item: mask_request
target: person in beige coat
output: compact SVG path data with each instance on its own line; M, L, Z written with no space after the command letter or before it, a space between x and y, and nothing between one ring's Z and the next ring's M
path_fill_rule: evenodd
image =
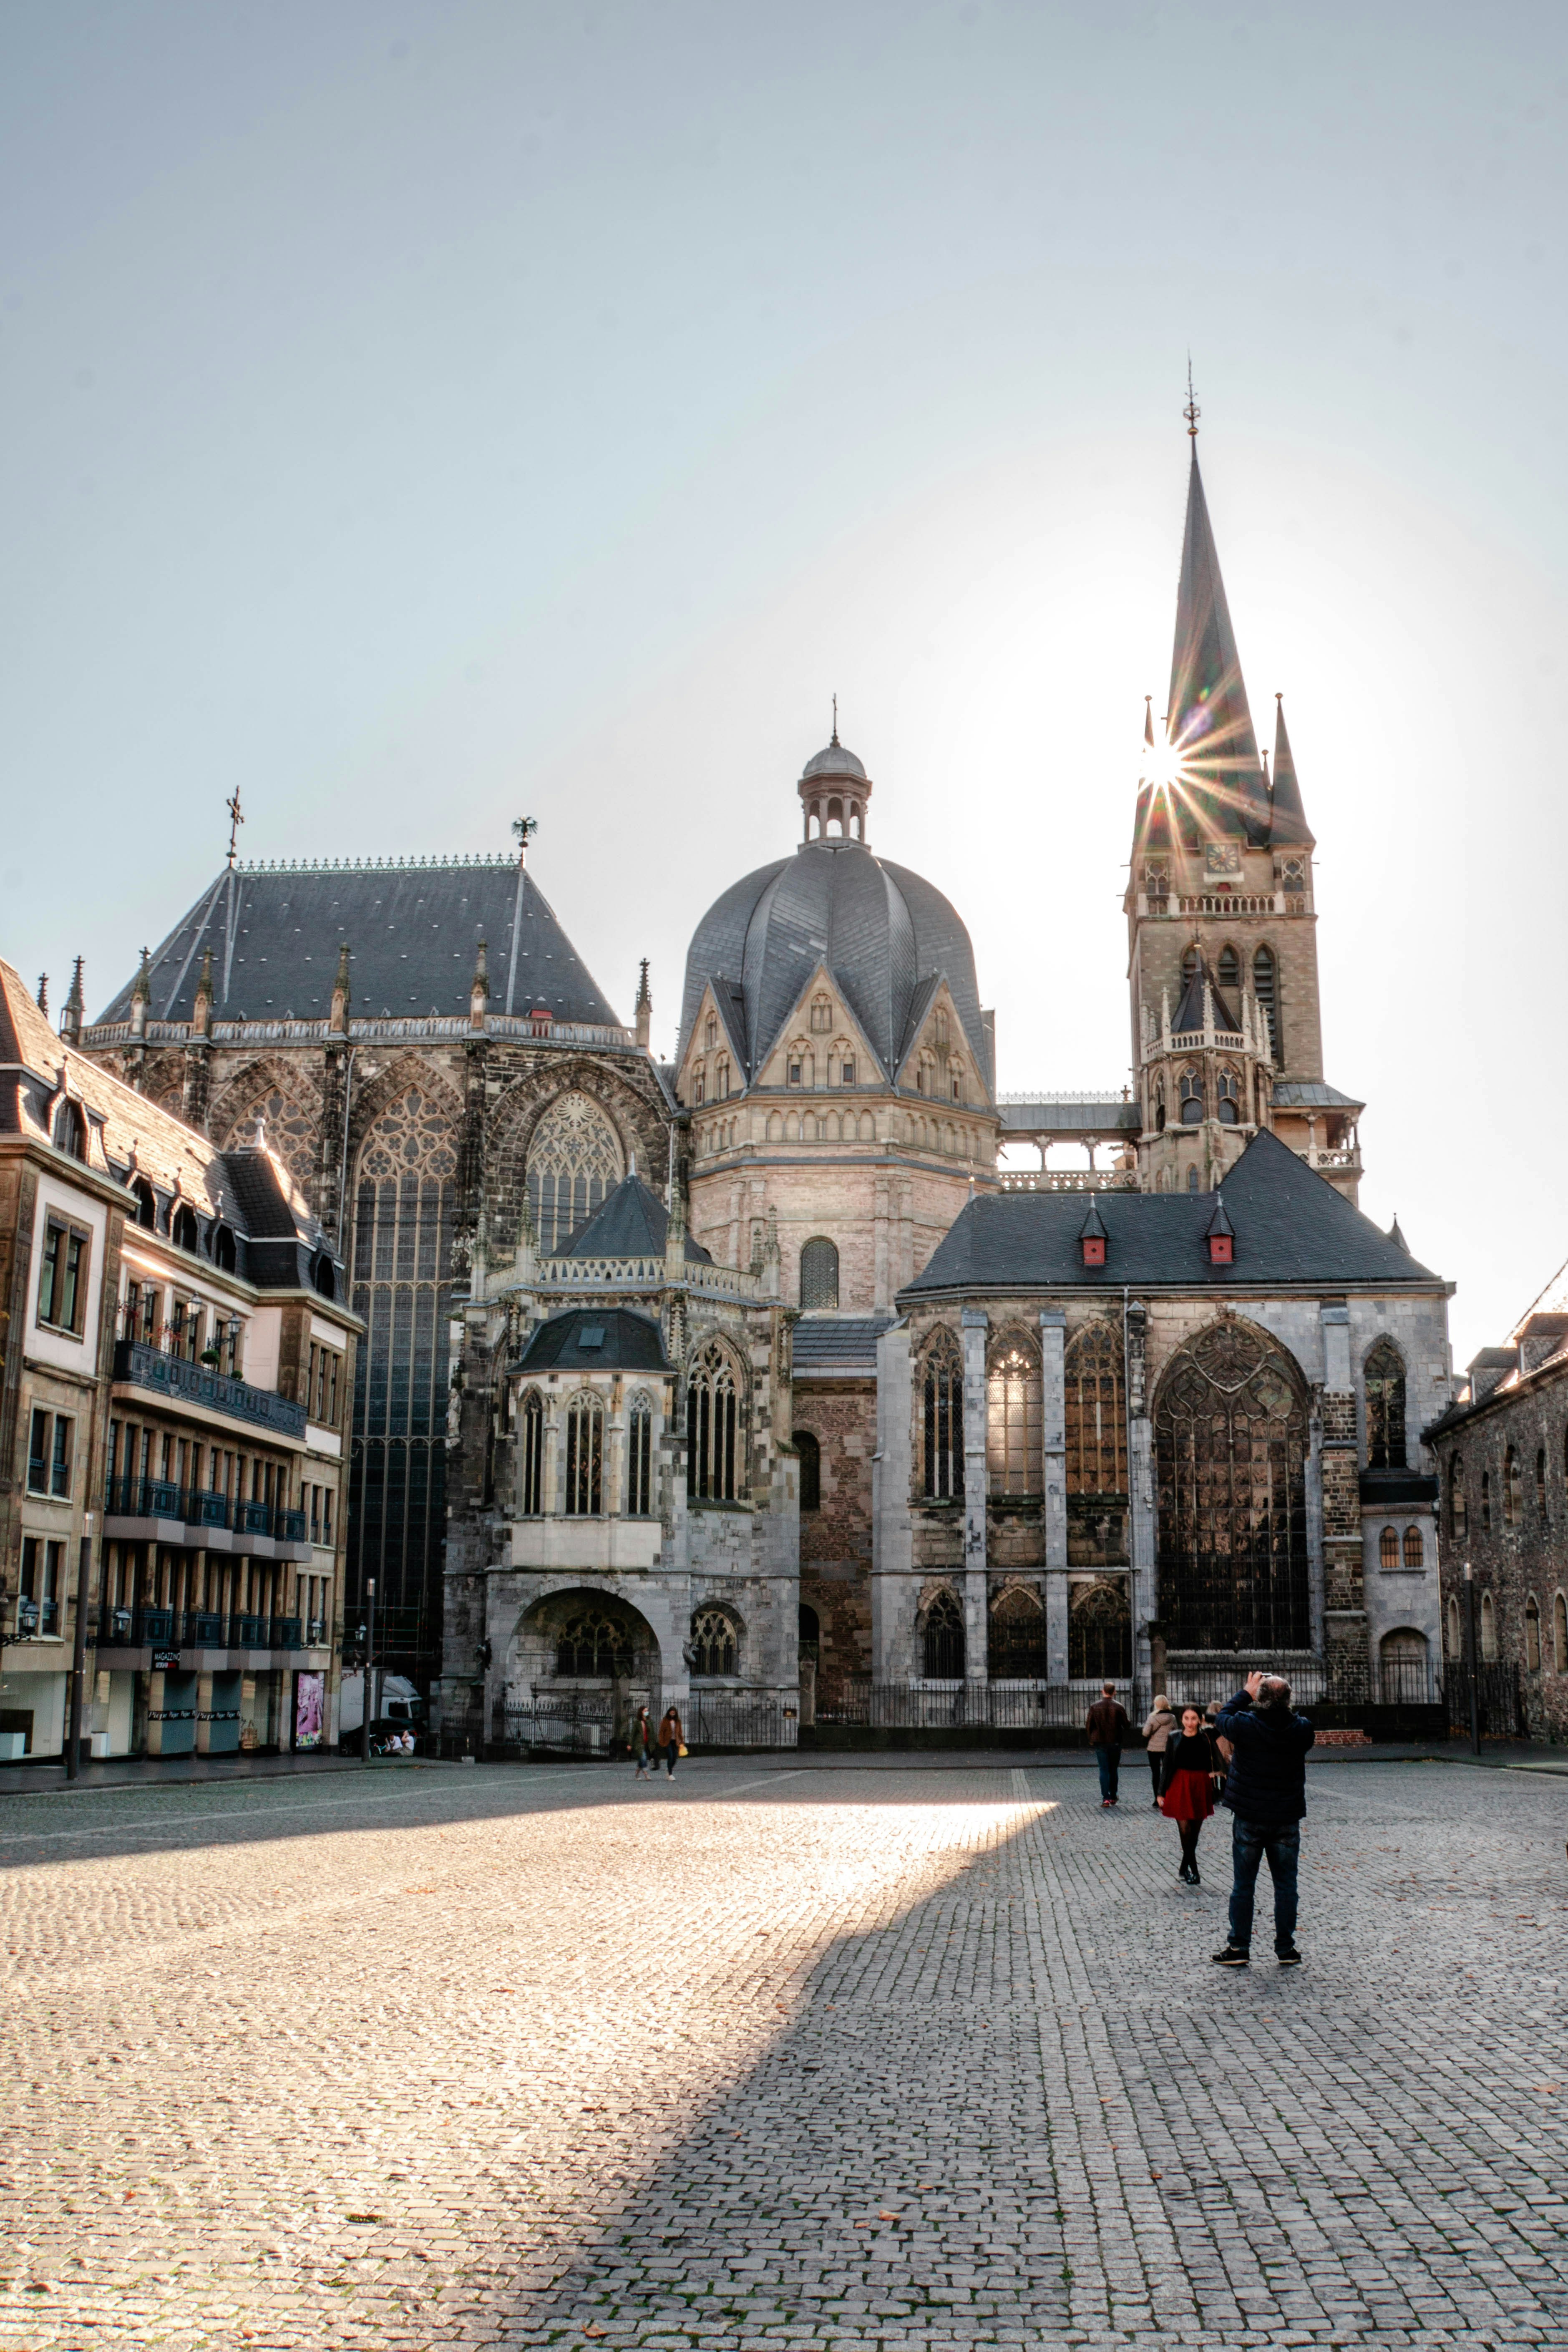
M1166 1747L1171 1735L1177 1728L1177 1718L1167 1696L1161 1695L1154 1697L1151 1713L1142 1728L1152 1780L1152 1809L1161 1810L1162 1778Z

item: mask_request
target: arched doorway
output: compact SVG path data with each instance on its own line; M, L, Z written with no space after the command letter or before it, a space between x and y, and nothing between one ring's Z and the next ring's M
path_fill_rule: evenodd
M607 1754L625 1745L637 1707L647 1705L655 1721L661 1710L661 1657L658 1637L642 1613L614 1593L592 1588L575 1588L544 1596L521 1615L508 1651L505 1744Z
M1229 1318L1204 1328L1176 1353L1161 1383L1155 1411L1158 1508L1159 1612L1171 1650L1279 1651L1310 1647L1310 1618L1305 1485L1309 1422L1305 1385L1292 1358L1268 1333Z

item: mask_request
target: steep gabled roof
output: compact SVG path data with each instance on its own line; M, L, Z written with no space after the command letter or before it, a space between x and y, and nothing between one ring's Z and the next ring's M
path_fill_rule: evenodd
M590 1307L565 1310L534 1328L515 1369L526 1372L554 1369L562 1371L670 1370L658 1323L647 1316L627 1308Z
M488 942L492 1012L525 1014L538 1007L560 1021L621 1025L532 878L509 858L336 866L237 867L220 873L151 958L151 1019L190 1020L205 950L212 950L216 1019L322 1018L329 1015L341 945L350 947L353 1009L358 1015L405 1017L466 1014L479 942ZM131 1015L133 980L122 987L100 1018L116 1023Z
M1229 1288L1347 1286L1431 1289L1441 1283L1272 1134L1258 1134L1224 1180L1224 1213L1235 1235L1235 1264L1212 1266L1205 1240L1218 1210L1214 1194L1151 1194L1104 1191L1097 1198L1108 1241L1105 1267L1085 1267L1079 1244L1084 1202L1073 1193L1001 1192L979 1195L967 1203L921 1275L899 1294L900 1304L939 1293L1011 1289Z
M1199 822L1188 827L1193 837L1210 832L1262 843L1268 839L1269 817L1266 786L1194 446L1192 455L1168 705L1167 735L1180 761L1185 793Z
M635 1171L624 1178L574 1236L553 1253L553 1258L663 1257L667 1244L668 1215L665 1205ZM710 1252L686 1234L683 1254L687 1263L713 1264Z

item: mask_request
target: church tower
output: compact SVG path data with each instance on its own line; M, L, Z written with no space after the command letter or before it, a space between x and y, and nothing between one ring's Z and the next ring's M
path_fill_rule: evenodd
M1142 1123L1136 1151L1143 1191L1213 1191L1258 1131L1268 1128L1355 1202L1361 1168L1355 1121L1363 1105L1323 1081L1312 867L1313 836L1307 824L1280 698L1277 698L1273 771L1258 747L1195 452L1197 408L1188 404L1193 446L1167 715L1157 728L1148 709L1127 897L1132 1051Z

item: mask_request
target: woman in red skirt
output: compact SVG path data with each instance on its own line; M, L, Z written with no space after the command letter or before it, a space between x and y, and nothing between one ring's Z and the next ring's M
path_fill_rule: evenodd
M1201 1884L1196 1861L1196 1849L1202 1824L1215 1811L1215 1785L1224 1769L1215 1741L1199 1709L1189 1705L1182 1709L1180 1733L1168 1740L1162 1782L1161 1807L1166 1817L1178 1822L1183 1857L1178 1875L1183 1882L1194 1885Z

